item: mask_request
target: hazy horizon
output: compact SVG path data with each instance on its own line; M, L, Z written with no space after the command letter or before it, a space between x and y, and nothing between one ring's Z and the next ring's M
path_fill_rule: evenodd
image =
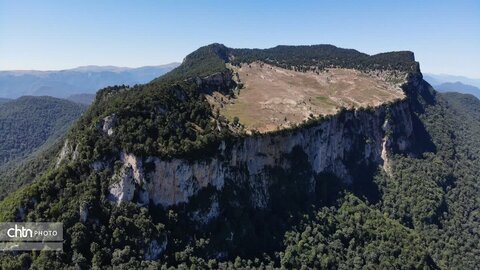
M216 1L155 2L143 1L134 2L122 1L94 1L68 2L47 0L39 2L29 1L0 0L0 31L6 38L0 44L0 70L63 70L86 65L133 67L152 66L181 61L187 54L202 46L216 42L235 48L267 48L282 44L295 45L330 44L344 48L350 48L370 54L392 51L407 50L414 52L423 72L480 78L480 52L480 37L477 33L480 25L480 2L469 0L460 2L454 1L416 1L412 0L397 2L373 0L359 2L351 0L335 1L306 1L298 2L282 1L270 2L246 1L236 5Z
M172 62L163 64L153 65L134 66L134 67L130 66L126 66L106 65L97 65L93 64L89 65L75 66L59 69L1 69L0 72L26 72L30 71L47 72L53 72L69 70L74 70L84 68L106 68L127 69L135 69L149 67L160 67L164 66L177 65L181 63L181 61L177 61L179 62Z

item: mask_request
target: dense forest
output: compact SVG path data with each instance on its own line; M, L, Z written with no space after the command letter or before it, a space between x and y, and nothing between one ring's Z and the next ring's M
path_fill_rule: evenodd
M31 152L41 146L48 141L54 141L62 135L66 133L67 128L79 117L86 107L69 101L50 97L32 97L26 96L15 100L11 101L0 106L0 167L7 162L14 159L19 158Z
M78 119L86 108L86 106L60 99L49 97L34 97L26 96L15 100L9 100L0 106L0 198L21 186L34 180L40 172L45 170L51 162L51 157L56 155L59 149L58 145L67 132L69 127Z
M45 144L22 158L12 160L0 167L0 199L2 199L10 193L25 185L30 183L41 177L47 170L51 166L55 164L57 155L61 149L64 135L51 143Z
M415 71L417 68L413 53L406 51L383 53L371 56L352 49L345 49L336 47L332 45L313 45L309 46L279 46L268 49L231 49L232 56L232 64L248 63L255 61L261 61L288 69L295 68L301 70L312 68L317 68L321 69L338 67L345 68L352 68L360 70L395 70L407 72Z
M369 179L365 179L370 192L356 186L344 184L331 174L318 175L318 187L310 198L305 196L308 186L305 174L310 168L303 152L296 149L288 158L295 169L288 172L277 168L273 173L277 180L270 188L270 209L260 210L248 207L246 201L251 190L227 184L222 192L209 186L190 199L190 203L165 208L151 204L143 207L130 202L112 204L107 197L111 171L92 171L91 162L103 157L117 155L120 148L138 155L153 155L168 159L176 157L195 159L208 159L220 140L233 140L246 134L235 134L230 123L213 112L202 95L212 85L201 80L215 73L230 74L224 62L263 60L283 66L308 66L311 60L320 68L335 66L364 69L391 69L403 72L417 72L417 66L409 52L390 53L373 56L329 46L295 47L278 47L268 50L237 50L214 44L202 48L188 56L180 67L146 85L109 87L99 91L94 103L69 132L68 139L79 142L78 159L47 168L32 184L23 186L0 202L0 221L60 221L64 223L65 239L64 252L1 253L0 260L1 269L41 268L50 269L74 268L85 269L230 269L234 268L265 269L475 269L479 262L479 206L480 138L480 101L473 96L457 94L438 94L432 89L424 93L408 93L418 124L425 128L432 147L415 155L398 154L392 157L392 174L387 174L380 169ZM213 198L223 207L222 219L197 227L189 218L192 212L199 211ZM118 122L114 133L109 137L98 131L107 116ZM160 257L152 257L152 249L159 248L159 242L167 238L169 244ZM79 211L90 208L89 221L82 220ZM227 91L236 85L214 85ZM26 214L23 218L17 214L20 206Z

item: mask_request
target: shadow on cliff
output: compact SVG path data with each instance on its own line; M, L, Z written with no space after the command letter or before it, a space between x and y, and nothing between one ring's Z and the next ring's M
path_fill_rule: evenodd
M290 165L290 169L279 167L270 168L267 174L270 184L264 194L247 186L238 185L232 180L225 184L227 192L223 192L219 201L223 208L222 219L214 225L212 236L218 241L213 246L217 247L222 246L228 251L231 258L238 256L252 258L260 256L264 253L271 254L276 251L281 250L285 233L301 223L306 216L314 216L319 207L332 205L336 204L338 198L344 188L340 180L329 174L316 175L313 170L306 154L300 147L294 147L291 153L282 157ZM254 179L256 183L263 179ZM262 205L262 201L266 201L266 205Z
M305 218L315 216L319 207L336 205L337 201L345 187L339 179L330 174L315 175L307 156L300 147L295 147L291 153L283 157L290 165L290 169L279 167L269 168L267 175L269 183L263 191L257 187L252 187L249 182L261 183L262 179L250 179L243 181L236 179L225 179L225 185L221 191L211 186L203 189L196 195L192 197L189 203L180 205L164 210L155 207L156 217L168 217L159 220L171 231L170 239L178 239L173 243L169 243L168 251L173 258L176 252L181 252L189 245L201 239L210 239L204 248L193 248L192 255L210 258L225 259L233 259L238 256L246 258L257 258L265 254L271 254L282 249L285 233L300 225ZM206 222L199 221L194 215L207 216L213 212L215 216Z
M421 156L423 153L428 152L436 153L437 149L433 141L431 136L428 132L424 124L416 113L412 113L412 122L414 133L414 138L412 146L410 150L411 154L417 157Z
M425 125L422 121L419 116L425 113L428 106L434 106L437 102L436 97L437 93L430 84L421 79L420 84L416 87L410 87L406 89L409 104L413 111L411 114L412 122L414 133L414 137L412 146L410 150L411 154L418 157L419 156L426 152L431 152L436 153L437 150L431 136L428 132Z
M163 223L170 232L169 239L173 239L169 244L167 257L175 258L176 254L190 250L190 255L204 258L233 259L238 256L245 258L256 258L282 250L285 233L301 225L306 218L315 216L320 206L336 206L338 200L345 191L351 191L357 196L372 203L378 202L382 196L374 179L379 164L367 164L359 161L366 143L358 139L352 146L355 150L343 161L352 177L352 184L346 184L332 174L315 174L305 152L299 147L295 147L290 154L285 155L277 164L290 164L288 166L269 167L263 176L249 175L247 168L238 167L239 172L231 175L246 175L247 179L226 179L222 191L210 186L200 190L198 194L190 198L190 202L172 207L166 210L156 208L151 210L154 216L159 217L158 222ZM425 107L436 102L431 92L423 92L410 102L412 107L413 142L408 150L411 154L420 156L425 152L435 152L436 148L419 115L425 113Z

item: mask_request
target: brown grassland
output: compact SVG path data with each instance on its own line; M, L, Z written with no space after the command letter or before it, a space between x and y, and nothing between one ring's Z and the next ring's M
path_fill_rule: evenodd
M316 117L322 115L334 114L342 107L349 108L374 107L390 101L405 98L404 94L400 87L402 82L392 83L381 75L373 75L350 69L329 69L319 72L314 71L303 72L285 69L259 62L250 64L244 64L239 67L232 67L238 81L244 86L235 91L235 97L228 97L216 92L206 98L220 113L232 121L236 115L247 130L256 130L260 132L267 132L291 126L302 122L310 117Z

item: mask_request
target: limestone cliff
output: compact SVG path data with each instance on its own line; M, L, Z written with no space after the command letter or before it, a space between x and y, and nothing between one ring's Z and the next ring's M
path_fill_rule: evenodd
M315 187L314 175L322 173L331 173L347 184L351 184L356 178L355 168L382 165L387 168L389 156L393 147L402 152L408 152L413 138L413 129L409 104L405 101L400 101L393 104L386 105L370 110L345 111L311 127L297 129L280 133L251 136L231 142L222 142L217 155L209 160L191 161L179 159L165 160L155 157L139 157L123 152L119 158L124 165L115 173L110 191L112 200L117 202L134 200L144 205L150 201L157 205L168 206L186 202L201 189L210 185L221 191L227 181L233 181L236 185L248 185L254 193L251 198L252 206L262 208L267 206L269 198L269 169L279 167L287 170L291 169L291 163L285 158L296 146L305 153L313 170L310 182L314 191Z
M294 149L303 153L311 168L308 178L311 192L315 190L316 176L322 174L332 174L345 184L350 185L364 177L363 173L367 168L375 170L380 166L389 174L392 166L388 158L393 152L407 154L413 153L416 133L413 121L416 99L409 98L414 94L408 92L416 91L421 94L425 87L420 74L409 76L408 82L402 87L408 97L404 99L368 109L345 110L309 126L269 133L243 137L230 141L222 141L214 156L206 160L187 160L175 158L168 160L153 156L138 156L121 150L119 156L104 158L91 163L91 168L96 171L113 170L108 198L113 202L132 201L140 205L151 203L167 207L189 202L190 198L206 187L211 187L221 192L227 182L237 186L248 187L251 206L257 208L269 207L269 189L272 183L271 171L277 167L286 171L295 169L292 165L292 159L288 157ZM115 122L113 116L101 120L98 130L108 136L115 132ZM57 163L67 159L75 160L75 145L67 141ZM207 211L205 215L215 216L218 206L213 204L211 211ZM222 78L216 74L214 84L224 83ZM119 162L122 166L113 166Z
M191 198L208 188L222 193L227 185L247 189L250 206L256 208L267 208L270 203L271 188L277 180L272 175L279 171L286 172L297 170L295 163L298 153L308 166L303 177L308 180L308 193L313 193L316 189L318 175L332 175L344 185L354 185L368 178L368 173L381 168L387 173L391 173L392 165L389 158L393 153L408 154L416 154L415 144L418 139L418 132L415 119L419 101L418 96L428 99L427 87L417 66L417 70L410 72L401 88L406 96L402 99L388 102L375 107L345 110L312 123L294 128L247 136L241 136L231 140L221 141L214 155L210 155L208 159L192 160L177 158L165 159L155 156L139 156L118 148L114 156L104 156L90 163L91 169L98 172L107 171L110 175L110 181L108 198L115 203L130 201L142 205L152 204L164 207L169 207L189 202ZM211 75L194 81L198 88L208 95L213 91L220 91L234 88L237 84L231 79L232 73L224 72ZM116 126L119 121L114 113L98 120L97 131L107 137L117 134ZM219 204L214 200L210 200L209 209L193 213L192 219L204 224L219 213ZM79 146L67 141L58 162L76 159L75 149Z

